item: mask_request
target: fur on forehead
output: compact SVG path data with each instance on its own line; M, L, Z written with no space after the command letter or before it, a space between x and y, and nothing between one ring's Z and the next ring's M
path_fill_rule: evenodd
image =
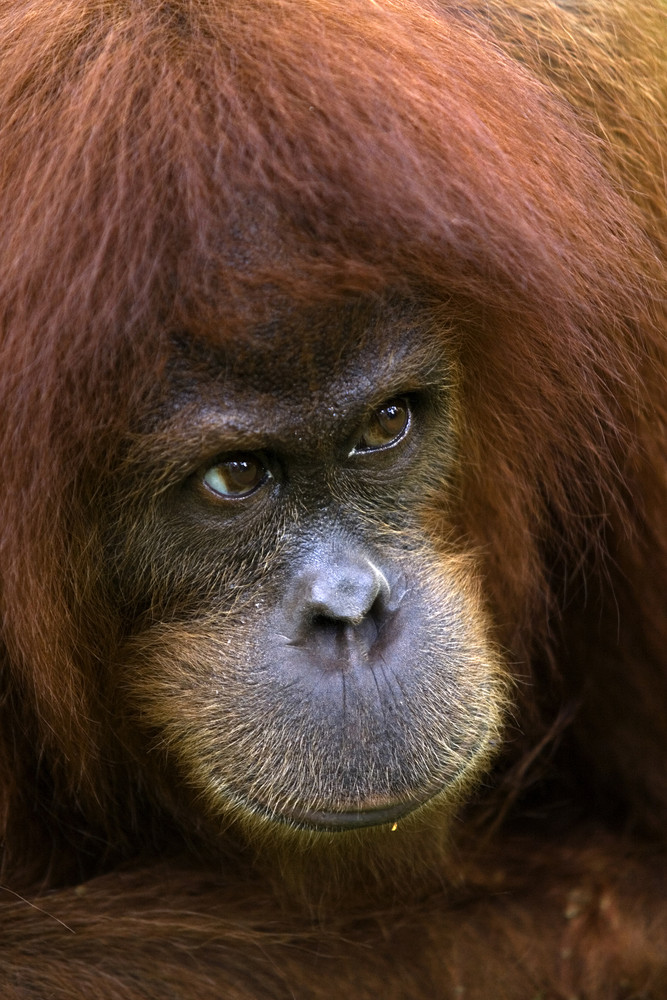
M267 291L301 303L409 286L441 297L462 296L508 313L528 313L534 330L546 326L575 341L601 302L605 317L634 314L637 296L628 275L628 245L640 239L585 146L575 138L567 110L500 53L479 22L467 21L464 10L445 23L425 9L355 0L345 4L268 0L262 3L190 4L173 17L164 5L113 7L108 18L92 3L63 8L42 27L16 34L14 86L31 91L36 126L30 135L11 135L7 156L27 164L16 176L34 192L34 211L26 213L19 193L8 191L4 231L10 243L30 247L31 261L11 257L6 282L25 301L25 281L52 292L34 312L35 329L82 329L94 301L98 323L111 339L141 331L150 344L165 326L183 326L216 339L224 328L231 337L247 326L249 295L253 319ZM62 60L67 60L55 101L51 82ZM30 51L20 51L23 36L30 40Z

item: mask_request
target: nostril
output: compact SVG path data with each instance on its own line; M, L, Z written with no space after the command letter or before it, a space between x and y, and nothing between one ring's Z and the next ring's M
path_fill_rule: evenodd
M373 606L367 614L355 620L318 614L313 617L302 637L310 641L321 651L335 653L337 657L347 657L353 647L356 651L369 650L377 640L383 624L380 614L376 615Z
M336 624L337 620L326 614L322 613L317 613L312 617L311 624L316 627L325 627L332 624Z

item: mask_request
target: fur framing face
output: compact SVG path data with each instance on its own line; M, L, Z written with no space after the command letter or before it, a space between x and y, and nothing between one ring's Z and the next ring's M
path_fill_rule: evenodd
M534 994L601 999L667 995L665 879L667 648L666 198L664 186L667 22L661 0L414 2L396 0L206 0L125 3L117 0L12 1L0 9L0 442L3 460L0 538L0 830L2 883L38 907L8 900L0 969L10 1000L181 997L375 996L524 1000ZM187 590L182 580L210 545L208 512L198 543L175 511L186 486L217 455L202 402L206 391L262 393L269 425L298 398L304 440L329 411L358 406L360 426L388 402L423 414L427 447L407 503L385 474L386 509L377 514L362 487L348 503L351 518L382 521L372 544L426 574L424 613L467 639L457 692L470 710L454 716L484 743L470 778L403 822L342 834L300 830L229 807L196 774L219 766L193 694L180 715L169 699L209 670L206 649L258 641L242 614L293 585L284 564L305 562L320 537L321 496L305 512L296 500L272 537L264 525L245 537ZM405 352L403 389L356 404L357 386L372 383ZM429 734L456 699L450 690L416 699ZM252 744L270 713L238 740L228 769L253 771ZM263 776L308 729L305 725L256 764ZM331 529L349 535L345 494L331 487L340 507ZM300 516L306 538L288 559L286 539ZM424 403L410 380L429 367ZM78 932L64 945L62 922Z

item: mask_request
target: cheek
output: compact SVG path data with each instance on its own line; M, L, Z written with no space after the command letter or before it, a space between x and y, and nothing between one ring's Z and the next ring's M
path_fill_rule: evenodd
M489 640L470 574L434 563L429 567L422 558L419 583L408 581L404 599L366 655L317 656L310 644L294 644L285 633L282 610L260 600L187 626L159 626L136 639L126 651L122 685L131 724L151 734L147 742L167 748L168 757L210 815L253 814L299 826L331 828L369 825L398 818L436 796L452 800L485 769L498 741L506 689L502 667Z

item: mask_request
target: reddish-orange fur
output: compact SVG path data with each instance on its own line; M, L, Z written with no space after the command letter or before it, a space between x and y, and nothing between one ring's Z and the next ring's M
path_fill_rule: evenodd
M661 0L416 3L363 0L184 0L180 3L60 0L47 4L16 0L0 9L0 436L2 457L0 755L0 830L3 837L0 982L6 1000L343 997L596 1000L667 997L667 617L665 255L666 14ZM121 464L117 451L161 376L170 349L165 331L185 329L204 339L241 336L246 309L268 283L298 308L389 290L425 301L457 348L462 381L459 487L446 523L481 556L488 606L516 680L516 729L479 805L433 869L387 892L349 885L339 894L281 899L280 884L298 881L292 872L258 875L239 844L208 862L168 843L144 813L143 790L117 769L104 677L124 634L99 595L104 573L96 531L97 486ZM248 232L249 214L280 233L281 253L264 255L264 237L243 236L236 260L233 235Z

